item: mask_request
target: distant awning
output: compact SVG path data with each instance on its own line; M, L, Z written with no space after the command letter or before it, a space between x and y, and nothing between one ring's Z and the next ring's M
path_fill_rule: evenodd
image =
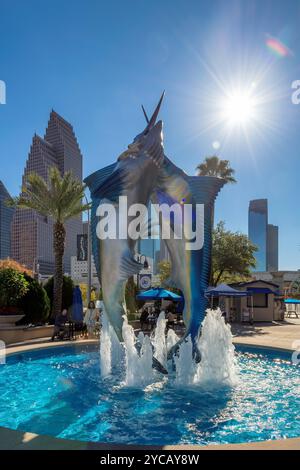
M235 289L231 287L226 284L220 284L219 286L206 288L205 295L207 297L241 297L250 296L253 294L249 291L243 291Z
M246 290L248 290L248 292L252 292L254 294L271 294L278 295L278 292L268 288L262 287L250 287Z

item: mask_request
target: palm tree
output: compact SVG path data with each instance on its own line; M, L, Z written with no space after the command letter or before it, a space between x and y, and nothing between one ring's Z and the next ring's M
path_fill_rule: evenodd
M223 179L228 183L236 183L236 179L234 177L235 170L231 168L228 160L220 160L216 155L209 157L205 157L205 161L197 166L198 176L212 176L219 177Z
M53 318L60 312L62 304L63 276L63 258L64 254L66 233L65 224L68 220L80 214L89 208L89 204L83 204L82 201L84 194L85 186L72 176L72 172L67 172L62 177L57 167L52 167L49 171L49 175L48 182L37 174L33 173L27 176L26 181L20 196L10 200L9 205L23 209L32 209L43 216L51 218L54 222L53 227L53 247L55 259L53 299Z

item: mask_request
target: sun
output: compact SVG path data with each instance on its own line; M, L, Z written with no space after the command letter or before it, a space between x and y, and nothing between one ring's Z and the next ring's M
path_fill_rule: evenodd
M252 121L256 119L256 103L254 98L250 92L246 91L235 91L235 92L228 94L224 100L221 106L221 119L225 122L231 126L244 126Z

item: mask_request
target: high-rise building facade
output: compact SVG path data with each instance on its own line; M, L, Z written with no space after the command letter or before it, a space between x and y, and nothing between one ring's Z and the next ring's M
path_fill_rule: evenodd
M250 201L248 217L248 236L252 243L256 245L258 251L255 253L256 263L256 267L254 271L264 272L269 271L278 271L278 227L268 223L268 199L258 199Z
M56 166L62 174L70 170L78 180L82 182L82 155L72 126L53 110L50 117L44 138L34 134L23 177L23 184L30 173L36 173L47 180L50 168ZM12 233L12 257L34 271L38 270L43 275L53 275L54 265L53 242L53 224L52 220L41 216L34 211L17 209L13 218ZM77 234L81 231L83 219L79 216L67 222L66 227L66 238L64 262L64 272L71 274L71 256L76 255Z
M278 271L278 230L279 232L278 226L272 225L273 224L268 224L267 239L267 271L272 272Z
M255 254L256 262L256 266L255 271L267 271L267 237L268 215L268 203L267 199L259 199L250 201L249 207L248 222L248 236L252 243L256 245L257 249Z
M5 259L11 257L11 229L14 211L13 208L8 207L6 203L10 196L4 184L0 180L0 259Z

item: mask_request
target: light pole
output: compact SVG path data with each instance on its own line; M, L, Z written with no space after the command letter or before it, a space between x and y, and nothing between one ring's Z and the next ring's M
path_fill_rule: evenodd
M87 265L87 280L88 278L87 284L88 282L87 291L87 301L88 305L89 305L91 298L92 277L92 257L91 236L91 221L90 208L87 209L88 217L88 229L87 234L88 244ZM90 204L86 195L84 195L86 202L88 205Z

